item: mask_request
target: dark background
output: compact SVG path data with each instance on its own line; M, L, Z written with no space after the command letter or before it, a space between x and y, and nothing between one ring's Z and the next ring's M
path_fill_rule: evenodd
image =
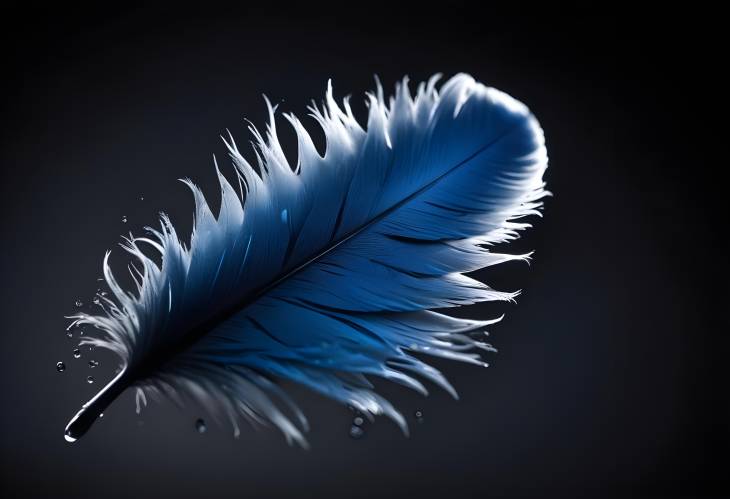
M291 8L272 3L270 11L209 2L195 11L179 7L49 8L26 3L4 8L0 201L2 348L2 492L4 497L382 497L723 496L728 494L728 378L723 362L727 355L727 248L721 240L725 225L712 220L722 212L726 141L711 139L723 98L716 79L720 33L718 13L566 8L515 12L457 2L401 7L342 2L328 7ZM70 356L78 338L66 339L64 315L73 312L75 299L87 304L96 290L104 249L114 248L121 234L155 223L157 211L165 209L186 235L191 225L192 200L177 178L190 176L216 200L211 153L227 164L218 135L229 127L242 146L247 141L244 116L263 126L266 111L260 93L303 117L310 99L320 101L331 76L338 98L351 92L362 116L362 96L377 72L389 92L404 73L417 82L439 71L449 76L461 70L526 102L545 128L550 161L545 217L513 245L515 253L536 249L532 265L508 264L476 275L498 289L524 289L516 305L473 307L460 312L475 318L507 313L506 320L490 329L499 354L489 356L490 370L436 361L460 392L459 402L435 388L427 399L380 382L381 390L409 416L412 434L406 439L390 421L377 420L360 440L349 439L350 411L304 390L291 388L311 421L310 452L288 447L278 433L245 428L239 441L213 423L203 436L193 428L200 411L154 403L137 417L131 392L122 396L84 439L73 445L64 442L61 431L70 417L112 374L116 364L111 356L85 350L80 360ZM126 260L117 248L112 255L120 273ZM85 365L92 357L102 362L93 372ZM63 374L54 369L59 359L69 367ZM425 413L421 424L411 416L416 409ZM293 133L281 131L290 145Z

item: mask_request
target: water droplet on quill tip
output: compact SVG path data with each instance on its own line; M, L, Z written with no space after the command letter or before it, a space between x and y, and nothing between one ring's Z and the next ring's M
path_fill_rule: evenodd
M56 370L59 372L63 372L66 368L65 363L60 361L56 363Z
M82 301L77 299L75 302L75 306L77 307L81 307L83 306L83 302Z
M78 348L73 351L73 357L76 358L80 358L81 356L80 348L79 350Z
M353 425L357 426L361 426L364 424L364 420L362 417L358 416L356 416L353 420Z
M87 383L91 384L94 383L94 379L93 376L88 376L87 379Z
M90 368L94 368L98 366L99 364L99 362L95 360L90 360L89 363L88 362Z
M205 421L201 418L200 418L195 421L195 427L197 432L202 434L203 433L207 432L207 427Z
M123 223L127 223L127 217L125 216L123 216L121 220Z
M417 410L414 412L414 416L417 422L422 423L424 420L424 416L422 411L421 410Z

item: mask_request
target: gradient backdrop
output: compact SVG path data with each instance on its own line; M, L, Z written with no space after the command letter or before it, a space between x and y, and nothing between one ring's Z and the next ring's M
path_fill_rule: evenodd
M712 74L719 37L712 14L568 9L517 13L452 1L440 6L400 8L345 1L330 7L251 9L210 3L195 10L164 8L50 9L21 4L4 8L0 196L2 355L1 488L3 497L105 498L428 497L579 497L719 496L728 491L727 259L723 225L710 221L721 212L724 143L710 138L719 98ZM77 338L66 338L64 317L79 299L86 310L97 287L104 250L116 247L120 235L156 222L157 212L164 209L187 235L192 221L192 198L177 178L190 176L217 202L212 153L225 165L225 150L218 137L228 127L241 145L247 140L245 117L262 127L265 119L264 92L283 109L304 116L310 99L320 101L331 76L337 97L352 94L358 115L364 115L363 96L377 72L389 92L405 73L415 82L441 71L448 76L461 70L526 102L545 128L550 159L545 217L510 248L514 253L535 250L533 265L507 264L476 275L497 289L524 290L517 303L467 308L462 313L479 319L507 313L505 320L490 330L499 354L489 356L490 370L435 360L461 393L459 402L435 388L428 399L384 383L377 384L410 418L412 436L406 439L390 421L380 419L358 440L349 439L350 411L302 389L290 387L311 421L310 452L288 447L278 433L245 428L239 441L212 423L202 436L193 426L202 411L154 403L137 417L131 392L122 396L84 439L71 446L61 438L66 421L115 370L115 358L95 351L72 357ZM115 248L112 261L120 273L128 260ZM293 132L280 131L294 158ZM56 373L57 361L66 362L67 371Z

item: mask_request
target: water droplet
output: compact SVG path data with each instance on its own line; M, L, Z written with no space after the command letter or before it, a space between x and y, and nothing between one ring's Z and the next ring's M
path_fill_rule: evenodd
M123 216L121 220L122 220L123 223L127 223L127 217L125 216Z
M360 426L352 425L349 432L350 437L354 439L358 439L364 436L364 430Z
M94 349L94 345L89 345L88 349L89 351L93 351Z
M100 305L100 300L98 296L95 296L92 301L94 305Z
M205 421L201 418L200 418L195 421L195 427L197 431L197 432L201 434L206 432L207 431L207 427Z
M414 412L414 416L416 420L418 423L422 423L424 420L424 416L422 411L421 410L417 410Z
M99 362L95 360L90 360L89 363L88 362L90 368L94 368L98 366L99 364Z
M102 291L98 294L100 294L100 296L105 297L103 296L107 296L107 292L106 291Z
M56 368L58 372L63 372L66 368L65 364L66 363L58 361L56 365Z
M364 419L360 416L356 416L353 420L353 425L358 426L362 426L364 422Z
M103 418L104 417L104 413L100 413L99 416L99 418Z
M88 376L87 379L87 383L91 384L94 383L94 379L93 376Z
M75 306L77 307L81 307L83 306L83 302L80 300L78 298L75 302Z
M66 335L68 338L72 338L73 336L72 332L70 331L66 333Z
M143 201L144 201L144 196L140 196L140 200Z
M80 358L81 356L80 348L79 350L78 348L73 351L73 357L76 358Z

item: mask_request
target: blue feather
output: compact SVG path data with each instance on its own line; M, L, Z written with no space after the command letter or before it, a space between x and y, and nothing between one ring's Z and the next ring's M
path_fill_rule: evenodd
M326 135L325 156L319 155L307 131L294 115L285 115L298 138L298 164L288 164L277 137L275 110L267 100L270 118L264 135L251 126L255 138L256 170L243 158L232 137L224 139L237 174L241 196L217 168L223 201L216 218L198 187L184 179L195 199L195 222L189 247L182 244L171 221L163 214L159 229L147 228L149 237L128 237L122 246L140 263L135 293L121 289L104 257L104 276L112 294L101 315L76 314L74 323L93 325L100 333L83 342L115 351L123 360L123 371L79 411L66 428L66 439L73 442L87 431L102 410L129 386L138 389L138 404L148 395L195 399L218 417L230 420L237 435L240 416L255 424L275 425L289 441L305 446L306 418L274 381L289 379L367 414L385 414L407 431L405 419L389 402L376 393L366 376L379 376L427 394L418 376L436 383L456 397L455 390L441 373L412 354L416 352L485 366L477 351L493 348L467 334L496 322L460 319L430 310L494 300L512 300L517 294L494 290L463 274L506 261L530 257L490 252L489 246L513 240L528 224L516 220L538 213L543 195L547 156L541 127L525 106L509 96L460 73L436 89L438 75L419 85L415 98L410 95L407 78L396 89L395 96L386 105L381 87L368 96L369 112L365 130L354 118L347 99L339 106L329 84L323 109L309 108ZM147 245L162 255L160 266L143 252Z

